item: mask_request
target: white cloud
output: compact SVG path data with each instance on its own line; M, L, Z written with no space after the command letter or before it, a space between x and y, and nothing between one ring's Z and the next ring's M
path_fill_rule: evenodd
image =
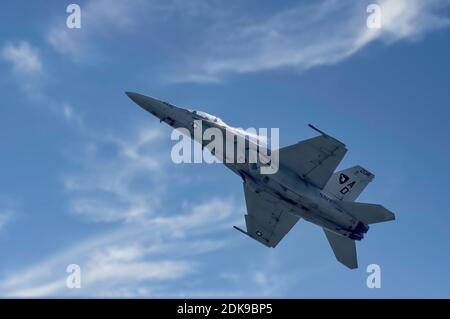
M368 3L349 1L324 0L311 3L299 3L289 8L263 16L258 20L244 20L241 12L235 12L234 20L228 15L224 20L219 19L201 41L202 45L188 56L190 66L184 73L179 71L173 76L169 76L166 80L176 82L216 82L228 74L245 73L288 67L298 70L304 70L315 66L335 64L354 54L375 40L381 40L387 44L406 39L414 39L430 31L449 26L450 19L442 14L440 8L450 5L448 0L384 0L379 2L382 9L382 28L378 30L371 30L366 27L367 12L366 7Z
M1 231L12 221L15 214L11 210L7 210L5 211L0 211L0 231Z
M13 75L13 79L21 89L25 92L26 96L41 105L49 111L63 118L68 122L76 125L81 129L83 126L83 119L69 103L57 101L45 93L43 89L43 85L46 81L46 77L44 73L43 63L39 53L38 49L32 46L26 41L21 41L16 44L10 42L5 45L1 52L1 57L12 64Z
M190 212L183 212L166 218L167 226L170 224L174 227L164 227L158 222L154 222L150 219L144 224L134 224L130 227L120 227L115 231L85 241L50 257L45 261L13 274L0 280L0 290L3 296L24 296L28 297L47 296L68 296L72 295L89 296L115 296L118 291L122 291L121 295L136 296L162 296L175 295L179 293L176 281L196 272L208 265L202 265L197 257L212 252L222 249L227 246L226 242L202 238L201 234L206 231L210 234L217 231L218 222L214 217L217 208L216 204L210 205L206 202L193 205ZM71 290L67 288L65 282L67 274L65 270L67 266L73 263L80 265L82 277L82 288L78 290ZM179 236L174 230L178 231L185 227L189 234L189 238ZM212 203L219 203L224 207L229 206L229 202L212 198ZM187 227L182 218L192 218L195 222L190 222ZM214 211L205 212L206 206ZM229 223L230 219L218 223ZM229 217L234 208L227 212Z
M391 36L396 40L418 36L430 31L441 28L450 26L450 18L442 13L442 9L450 5L450 1L446 0L403 0L399 1L383 0L379 2L382 9L382 31L387 35Z
M162 167L157 154L152 151L157 145L161 135L160 131L151 127L142 127L127 138L109 135L105 137L88 134L89 144L84 155L78 157L81 170L65 178L65 185L72 200L72 209L87 220L101 222L116 222L115 230L92 237L47 257L44 261L33 265L0 279L0 291L3 296L28 297L57 296L173 296L183 294L179 281L196 274L209 265L201 262L198 257L226 248L230 244L225 240L214 239L210 236L220 231L231 233L231 226L239 216L232 215L239 210L231 198L214 198L196 203L180 202L180 206L170 209L158 202L165 194L164 187L170 181L157 177ZM79 291L66 288L66 266L73 263L81 266L82 287ZM132 181L143 176L152 185L150 193L144 185L136 187ZM108 194L103 199L99 194ZM158 183L163 188L156 189Z
M0 233L2 233L7 227L12 222L16 219L18 214L17 205L18 204L14 199L7 196L4 196L0 195Z
M78 36L75 36L75 32L79 31L65 30L61 25L60 27L52 29L48 32L47 39L49 43L58 53L71 55L71 56L75 57L81 54L81 51ZM72 36L70 32L73 32Z
M2 51L2 58L11 63L12 63L13 69L14 72L19 75L33 75L42 72L42 62L39 55L38 51L34 48L26 41L22 41L15 45L12 43L7 43L4 47Z
M449 0L378 0L382 10L382 28L378 30L369 30L366 25L368 1L353 1L321 0L310 2L299 2L267 11L255 9L256 13L248 16L246 4L225 5L219 2L169 0L165 2L136 0L127 2L109 0L97 0L82 6L82 29L73 30L55 23L48 31L47 40L54 49L76 61L108 58L106 54L101 55L101 41L110 39L111 31L126 44L136 38L146 38L148 45L140 45L138 50L156 50L164 54L169 42L170 51L184 52L181 56L167 54L162 67L164 71L160 76L169 83L187 82L206 83L218 83L227 75L285 68L291 68L301 71L317 66L335 64L353 55L374 41L390 44L402 40L414 40L428 32L449 26L450 19L441 12L449 5ZM167 40L161 39L161 33Z
M144 1L139 0L127 1L95 0L97 1L90 1L81 6L81 17L82 25L80 29L69 29L58 20L58 24L53 24L47 34L47 42L59 53L65 55L75 61L85 60L86 58L93 59L96 55L95 39L107 37L113 32L128 33L135 25L135 17L143 6L148 8L149 5Z
M150 222L159 227L164 227L172 230L175 235L185 231L189 231L197 227L202 226L209 221L215 221L215 224L210 226L214 229L223 225L223 221L228 221L235 208L232 199L211 199L210 201L194 206L190 213L184 214L174 217L157 217L151 220ZM230 227L229 223L224 225ZM211 230L209 227L207 231Z
M229 241L212 237L218 233L231 234L231 227L241 215L235 215L243 209L236 206L232 198L213 198L198 202L182 202L169 209L165 199L167 185L175 187L167 177L159 154L161 131L152 127L139 127L132 134L122 133L120 139L115 135L100 135L87 132L87 139L84 154L75 157L80 169L65 177L64 183L70 198L70 205L76 216L82 216L84 220L99 222L115 222L114 230L92 237L47 257L44 261L33 265L0 279L0 291L3 296L130 296L173 296L183 293L178 281L195 274L208 266L200 261L199 257L228 247ZM77 264L81 266L82 280L82 290L71 290L66 287L66 267L70 264Z
M67 104L63 104L63 114L65 118L69 120L73 118L74 114L73 108L68 104L66 103Z
M241 222L244 203L235 204L233 197L211 198L205 201L181 202L171 208L158 201L165 198L167 184L175 187L165 175L157 176L165 170L156 151L161 135L160 130L145 126L137 129L133 134L121 133L121 139L114 135L102 135L87 133L88 140L85 151L74 156L80 169L66 177L65 182L75 216L81 216L88 221L105 222L115 221L114 229L90 238L46 256L43 261L30 265L24 269L11 272L0 279L0 294L5 297L64 297L71 296L114 297L221 296L239 296L280 294L288 286L285 269L273 265L274 257L262 257L266 261L263 266L259 262L238 274L230 270L224 274L223 269L214 277L205 276L206 271L217 271L211 263L212 254L226 253L226 249L238 249L228 236L236 235L230 226ZM65 268L70 264L78 264L81 268L82 289L67 289ZM230 287L208 290L204 287L211 287L211 279L224 283L228 279ZM142 176L152 186L157 185L162 188L136 186L133 180Z
M286 295L286 292L296 286L298 290L299 285L302 281L320 276L317 272L317 269L306 269L300 266L298 268L286 269L286 259L284 255L287 251L281 252L278 250L265 250L262 255L255 254L255 251L252 252L253 259L245 263L239 264L238 268L228 271L219 273L218 278L220 281L219 288L212 290L196 290L188 292L190 297L210 298L213 297L223 298L227 297L238 298L238 297L251 298L263 297L268 298L281 297ZM323 273L324 269L320 269L320 273ZM300 294L297 290L294 294Z
M281 295L284 290L295 282L298 278L297 270L286 270L281 264L276 251L269 251L265 259L265 263L258 269L257 268L251 274L251 279L257 287L258 295L267 296L276 296Z
M90 220L114 222L141 219L150 214L159 206L159 200L165 184L160 183L162 161L158 160L160 156L157 152L161 131L151 127L139 128L130 138L120 139L113 136L101 137L97 136L90 140L85 149L82 164L84 168L83 171L68 175L63 183L72 196L71 204L72 211ZM108 157L104 156L104 152L108 152ZM149 196L148 190L151 190L151 196Z
M167 164L170 148L162 146L163 134L161 130L152 126L143 126L135 130L130 136L120 138L110 135L105 137L91 136L81 159L82 170L68 175L64 179L65 187L71 197L71 211L87 220L99 222L116 222L141 223L170 229L179 235L184 231L203 224L204 221L215 220L217 226L229 218L235 207L231 198L211 200L191 208L186 203L182 209L190 211L178 216L169 216L155 212L164 211L164 203L169 187L177 187L177 183L171 178L170 169Z

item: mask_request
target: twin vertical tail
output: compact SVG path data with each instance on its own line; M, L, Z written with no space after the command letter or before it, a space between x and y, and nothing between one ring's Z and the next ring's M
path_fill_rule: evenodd
M332 196L336 199L344 201L355 201L357 198L371 181L374 179L374 175L366 170L362 167L358 165L338 172L334 173L329 180L324 188L324 192Z
M374 179L374 175L359 165L334 173L327 183L323 190L328 195L337 199L336 204L345 211L360 221L366 224L372 224L396 219L395 215L381 205L354 202L370 182Z
M374 175L360 166L356 166L334 173L322 191L336 200L335 203L343 210L355 218L360 222L354 231L358 233L362 232L365 233L368 229L368 225L393 220L395 219L395 215L391 212L381 205L365 203L354 202L370 182L374 179ZM324 229L328 241L338 261L342 263L352 270L358 267L356 248L355 242L352 237L347 238Z

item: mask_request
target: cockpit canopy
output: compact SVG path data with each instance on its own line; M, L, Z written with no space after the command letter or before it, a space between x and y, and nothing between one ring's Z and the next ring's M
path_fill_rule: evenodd
M260 135L255 131L238 128L227 125L223 120L218 117L205 112L196 110L188 109L192 113L206 120L223 126L230 132L236 135L241 136L248 138L252 141L256 141L260 145L267 145L268 139L267 133L264 135Z
M194 114L199 116L203 118L212 122L224 125L227 125L218 117L202 111L198 111L194 110L193 113Z

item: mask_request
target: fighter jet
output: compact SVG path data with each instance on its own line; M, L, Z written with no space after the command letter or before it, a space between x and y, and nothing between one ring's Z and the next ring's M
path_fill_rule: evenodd
M262 147L246 137L244 161L225 161L226 154L212 154L221 157L225 166L242 178L247 210L245 217L246 230L233 226L237 230L268 247L275 248L284 237L301 218L322 228L337 260L349 268L354 269L358 267L355 241L360 241L369 230L369 225L396 219L395 215L383 206L376 204L354 202L369 183L374 179L374 175L359 165L336 172L334 172L348 150L343 143L311 125L309 126L319 133L316 137L301 141L296 144L278 149L279 163L278 171L272 174L261 174L261 167L271 165L270 159L259 160L255 163L250 161L250 150ZM183 129L192 137L203 136L196 131L216 128L224 132L225 137L227 131L239 136L239 130L227 125L219 118L204 112L176 107L169 103L136 93L126 92L129 98L141 107L174 128ZM199 138L202 147L208 147L207 142ZM199 121L204 125L198 126Z

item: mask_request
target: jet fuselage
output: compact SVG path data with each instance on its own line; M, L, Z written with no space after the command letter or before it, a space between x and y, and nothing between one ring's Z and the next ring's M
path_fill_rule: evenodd
M335 200L323 190L310 183L286 167L281 162L278 171L274 174L260 174L260 163L248 163L248 152L244 163L222 161L223 164L236 174L240 176L248 187L269 200L278 200L290 214L296 215L306 220L330 231L359 241L370 228L339 207ZM203 132L196 132L196 130L203 130L213 127L222 131L225 138L226 131L231 129L234 133L234 128L227 125L217 117L201 112L180 108L159 100L135 93L127 92L128 96L141 107L174 128L188 130L191 137L205 147L208 141L202 140ZM246 148L258 148L257 144L247 138ZM201 121L202 126L198 127L194 121ZM226 158L226 154L219 154L222 160Z

